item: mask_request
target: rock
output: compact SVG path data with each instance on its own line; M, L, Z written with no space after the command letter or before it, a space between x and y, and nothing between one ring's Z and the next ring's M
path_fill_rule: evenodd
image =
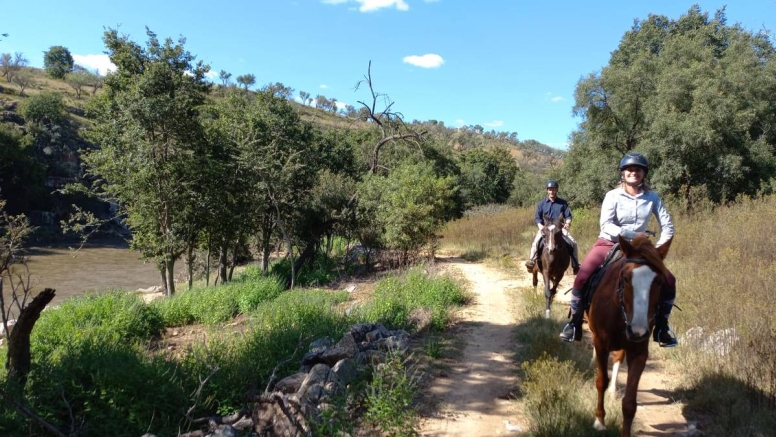
M16 319L11 319L7 321L7 325L9 333L11 332L16 323ZM1 322L0 325L0 339L6 337L5 326L3 326Z
M315 384L323 385L329 380L331 369L328 365L320 363L322 364L316 364L306 376L299 388L297 392L301 399L307 391L309 387Z
M213 433L209 434L212 437L240 437L239 432L235 428L230 425L219 425L214 431Z
M428 309L424 308L415 308L408 316L408 322L410 326L413 326L416 333L422 332L426 330L431 324L432 318L432 314Z
M356 364L353 359L347 358L338 361L332 369L332 371L338 378L342 383L347 385L355 379L358 375L358 369Z
M307 376L307 372L298 372L279 381L275 386L275 390L284 393L288 394L297 392L302 385Z

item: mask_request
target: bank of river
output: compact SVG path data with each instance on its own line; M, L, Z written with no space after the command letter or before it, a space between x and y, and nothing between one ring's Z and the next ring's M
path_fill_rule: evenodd
M114 289L133 290L157 285L161 285L161 276L154 263L144 263L138 253L121 244L110 244L108 245L91 245L75 251L65 247L35 247L30 249L31 257L28 264L35 290L53 287L56 291L55 303L72 296L81 295L89 291L101 292ZM183 264L181 260L175 270L183 270ZM4 291L6 300L10 294L7 286Z

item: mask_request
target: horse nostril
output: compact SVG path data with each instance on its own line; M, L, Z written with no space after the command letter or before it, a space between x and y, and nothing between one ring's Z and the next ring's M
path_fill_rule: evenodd
M634 342L641 342L645 340L649 337L649 330L645 331L644 329L640 329L634 330L631 325L627 325L626 330L626 336L629 341Z

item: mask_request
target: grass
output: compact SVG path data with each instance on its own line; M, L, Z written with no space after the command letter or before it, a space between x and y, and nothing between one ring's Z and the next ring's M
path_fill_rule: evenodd
M427 276L420 269L386 279L377 285L382 294L376 299L392 299L400 287L409 290L386 307L372 300L365 303L367 310L342 311L350 297L349 293L310 289L282 292L276 281L248 269L238 280L226 285L181 292L173 298L147 304L134 294L117 292L65 300L58 309L43 312L32 337L33 366L24 395L26 405L60 430L71 430L81 436L111 435L136 436L151 430L160 435L175 435L193 427L183 417L190 407L194 417L229 414L244 406L246 394L263 391L277 363L288 361L279 371L280 378L297 372L300 359L311 342L322 337L338 338L352 323L391 320L399 327L413 329L407 315L423 307L441 327L448 321L450 308L466 299L458 285L448 278ZM413 435L417 421L413 404L416 393L414 369L400 356L392 354L386 363L362 383L356 384L323 415L328 418L318 431L321 437L351 430L361 416L369 426L391 435ZM211 324L204 340L174 354L156 348L163 328L193 321ZM8 403L0 403L0 434L42 436L48 433L23 417ZM239 313L243 313L240 330L217 320ZM0 370L0 387L11 393L4 370ZM203 380L212 374L197 400L194 394ZM6 348L0 348L0 358L5 358ZM208 308L215 316L207 316Z
M675 237L665 263L677 278L678 290L676 303L683 311L674 310L670 322L679 336L680 347L670 350L652 348L652 355L662 355L681 376L671 396L683 402L685 415L690 419L699 421L699 427L708 435L771 435L776 426L776 363L776 320L773 316L772 291L776 268L776 234L770 231L772 218L776 213L776 196L757 198L741 198L731 205L714 207L705 203L693 212L677 201L668 204L675 226ZM493 262L503 264L504 259L526 258L533 233L532 209L524 208L470 216L449 224L443 232L443 249L463 251L481 260L484 253ZM564 315L555 310L549 321L532 315L541 314L544 299L532 292L523 291L521 295L526 308L516 332L520 345L517 359L535 363L539 360L557 360L557 365L582 370L590 360L558 345L557 333ZM581 258L596 240L599 230L597 209L583 210L575 209L572 232L578 243ZM694 342L684 334L703 329L702 341ZM733 341L725 343L719 339L725 331ZM529 392L523 400L530 403L533 395ZM593 375L583 372L587 379Z

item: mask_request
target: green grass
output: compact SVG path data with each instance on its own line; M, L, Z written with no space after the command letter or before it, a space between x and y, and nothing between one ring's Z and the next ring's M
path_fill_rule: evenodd
M408 310L428 305L440 324L446 323L451 307L461 302L465 295L454 282L447 278L428 277L418 270L388 280L377 288L390 295L400 285L418 296L399 305L384 307L367 304L373 310L346 315L341 309L349 298L348 293L313 290L282 291L276 281L248 268L239 279L230 284L178 293L174 298L147 304L134 294L118 292L74 298L64 302L59 308L43 312L32 336L33 365L24 394L26 404L59 430L73 430L82 436L138 436L150 430L159 435L176 435L192 428L183 415L191 407L193 417L230 414L244 405L246 393L263 392L275 367L285 362L279 369L280 378L296 372L301 358L312 341L324 337L339 338L352 323L404 319ZM396 435L410 435L417 423L412 403L415 395L414 377L399 357L391 356L387 366L361 383L353 384L348 393L327 413L330 426L321 426L319 435L325 436L352 429L358 418L367 413L370 425ZM156 348L163 327L193 321L211 324L203 342L194 344L174 356ZM21 415L9 403L0 403L0 430L3 435L49 435ZM248 318L238 331L216 320L241 312ZM11 393L4 370L0 370L0 387ZM212 374L197 401L194 395L202 381Z
M413 310L420 308L425 308L431 311L431 329L443 330L450 323L450 308L464 304L468 299L468 295L450 278L433 279L423 274L419 267L408 271L404 276L387 278L378 283L375 289L374 296L369 303L357 309L354 315L355 320L384 323L389 329L402 328L416 328L410 325L410 316Z

